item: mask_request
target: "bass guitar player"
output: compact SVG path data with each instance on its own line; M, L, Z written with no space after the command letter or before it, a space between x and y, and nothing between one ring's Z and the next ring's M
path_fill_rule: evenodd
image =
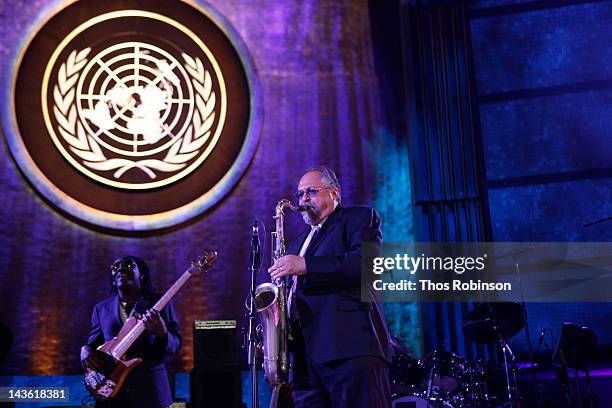
M108 365L112 363L111 358L95 350L100 346L111 341L118 336L127 319L134 316L144 323L144 331L127 350L126 359L142 359L126 376L117 393L112 398L101 400L97 398L96 407L124 408L148 407L166 407L173 403L165 363L180 351L182 337L172 303L168 303L160 312L152 308L162 296L151 291L151 279L147 265L138 257L127 255L119 258L112 263L110 279L113 295L94 306L91 321L91 327L86 344L82 346L80 356L83 367L89 372L108 372Z

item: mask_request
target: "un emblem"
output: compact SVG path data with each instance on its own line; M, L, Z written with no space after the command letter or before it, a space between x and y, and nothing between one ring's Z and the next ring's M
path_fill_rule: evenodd
M147 4L137 1L110 0L103 2L77 2L58 12L35 32L14 67L13 90L14 127L6 133L13 156L22 171L46 199L72 215L87 222L112 228L136 230L161 228L182 222L205 210L229 192L246 168L255 150L260 131L257 81L250 59L239 38L222 18L211 10L201 10L180 1Z
M69 162L89 177L112 186L137 189L159 187L186 175L200 164L214 147L222 129L223 117L215 122L215 117L223 113L216 109L216 93L213 89L213 77L220 94L219 107L225 104L223 79L219 71L212 77L199 58L183 53L178 59L160 47L141 42L127 42L110 45L92 56L90 47L80 50L73 50L59 66L55 80L42 86L54 95L51 106L44 104L47 127L56 146ZM126 182L121 180L128 171L141 171L149 177L139 182ZM54 71L50 64L48 72Z

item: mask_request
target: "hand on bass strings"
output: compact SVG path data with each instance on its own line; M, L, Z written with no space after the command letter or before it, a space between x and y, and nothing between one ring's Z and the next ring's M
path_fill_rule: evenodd
M167 332L167 328L165 323L160 314L157 310L153 309L149 309L141 318L145 326L146 330L158 337L162 337L166 336Z

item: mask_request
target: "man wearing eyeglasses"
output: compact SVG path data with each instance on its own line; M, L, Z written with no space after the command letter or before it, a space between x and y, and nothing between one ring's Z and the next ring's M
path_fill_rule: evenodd
M141 407L145 408L166 407L173 403L165 365L165 361L179 352L182 338L173 306L170 302L160 313L151 308L161 296L153 293L150 274L146 263L140 258L127 255L119 258L112 263L110 277L112 296L94 306L92 315L91 326L87 342L81 349L81 362L84 368L88 367L97 372L102 372L102 363L92 351L105 342L116 337L124 323L130 316L137 316L143 321L146 330L127 352L127 360L138 357L144 361L128 375L125 382L116 396L107 402L98 402L95 407L123 408Z
M292 353L291 386L296 407L391 407L387 364L391 361L389 336L384 318L378 304L374 302L361 302L361 247L363 242L382 242L380 218L373 208L361 206L342 207L340 185L334 172L325 166L317 166L308 170L299 181L296 197L303 209L302 216L309 228L296 238L287 249L288 255L281 258L268 270L272 278L287 277L289 292L287 301L293 337L290 346Z

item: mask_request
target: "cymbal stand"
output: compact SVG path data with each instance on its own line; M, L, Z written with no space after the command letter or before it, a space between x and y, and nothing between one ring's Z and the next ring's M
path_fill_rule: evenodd
M588 396L589 408L594 408L599 406L598 402L594 393L593 392L592 385L589 368L586 366L584 372L585 370L585 374L587 382L587 388Z
M427 408L433 407L435 405L431 405L431 401L433 386L433 380L435 375L440 373L439 372L438 368L437 370L437 365L434 360L434 362L432 362L431 366L427 380L427 389L426 394ZM436 395L435 398L437 402L436 403L436 407L439 402L438 398L439 396L440 395Z
M527 306L525 301L523 285L522 286L521 273L519 263L517 259L515 259L515 267L518 280L519 290L520 295L521 299L521 304L523 311L523 318L525 323L524 328L528 349L529 360L531 365L532 379L534 395L536 395L536 407L539 408L540 406L540 401L538 397L537 399L538 393L537 380L537 376L535 368L534 356L529 325L529 322L527 312Z
M434 367L432 367L429 373L428 378L427 384L426 399L429 402L431 394L432 388L433 379L434 371Z
M506 340L499 333L499 328L494 321L493 330L499 334L498 339L498 344L500 347L502 352L504 363L507 391L508 402L503 405L512 408L519 405L514 405L519 402L516 397L518 396L518 381L515 363L516 358ZM508 367L512 364L511 368Z
M576 387L577 391L577 397L578 405L577 403L578 408L583 408L583 399L579 376L579 369L576 367L574 370Z
M560 355L561 369L557 373L557 379L559 383L564 405L563 406L567 408L575 408L576 404L576 398L570 382L569 376L569 372L565 358L563 350L560 350Z
M593 392L591 380L590 373L588 366L585 366L584 369L586 381L587 382L586 399L583 395L581 385L580 386L579 368L575 368L575 379L577 391L578 408L582 408L586 401L588 404L588 408L594 408L599 405L596 399L595 394Z

